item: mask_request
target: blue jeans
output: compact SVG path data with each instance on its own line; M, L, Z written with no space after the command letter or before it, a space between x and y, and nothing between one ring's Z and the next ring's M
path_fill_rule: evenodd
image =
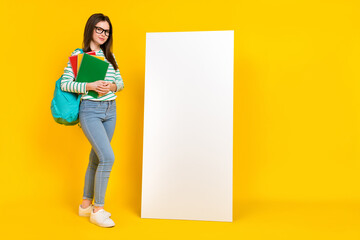
M84 188L83 193L83 199L87 199L91 200L95 198L94 202L94 206L104 206L104 200L110 174L115 158L112 148L110 143L114 133L116 122L116 104L115 100L105 101L82 100L80 104L79 115L79 120L83 131L92 146L89 158L89 163L86 171Z

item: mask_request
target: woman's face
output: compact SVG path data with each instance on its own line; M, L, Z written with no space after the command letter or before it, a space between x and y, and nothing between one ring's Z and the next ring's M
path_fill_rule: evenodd
M94 42L98 45L100 45L104 44L107 40L109 36L110 26L109 25L107 21L101 21L96 24L95 23L95 27L93 31L93 42ZM104 30L101 34L97 33L97 29L99 33L100 32L103 30ZM107 29L108 34L107 34L108 36L106 36L105 32Z

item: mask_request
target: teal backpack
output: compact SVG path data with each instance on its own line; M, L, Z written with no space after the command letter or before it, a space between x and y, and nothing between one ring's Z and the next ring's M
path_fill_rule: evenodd
M69 126L75 125L79 123L79 109L81 97L81 94L71 92L63 91L61 89L61 82L62 76L56 81L55 88L53 98L51 102L51 112L54 119L57 123ZM84 53L82 49L78 48L82 53Z

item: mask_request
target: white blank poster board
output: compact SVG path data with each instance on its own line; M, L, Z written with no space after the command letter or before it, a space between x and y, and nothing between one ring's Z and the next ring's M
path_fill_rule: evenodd
M233 86L234 30L229 31L172 32L152 33L146 33L146 53L143 152L141 218L177 219L190 220L224 221L232 222L233 138Z

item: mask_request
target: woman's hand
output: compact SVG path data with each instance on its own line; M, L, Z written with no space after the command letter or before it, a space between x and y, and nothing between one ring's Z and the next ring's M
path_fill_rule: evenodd
M107 94L110 90L110 82L105 82L98 86L97 87L95 90L96 91L100 94L98 95L101 96Z
M110 82L108 82L103 80L99 80L91 83L87 83L87 89L85 90L92 90L96 91L99 95L100 96L107 94L110 90L110 86L111 86Z

